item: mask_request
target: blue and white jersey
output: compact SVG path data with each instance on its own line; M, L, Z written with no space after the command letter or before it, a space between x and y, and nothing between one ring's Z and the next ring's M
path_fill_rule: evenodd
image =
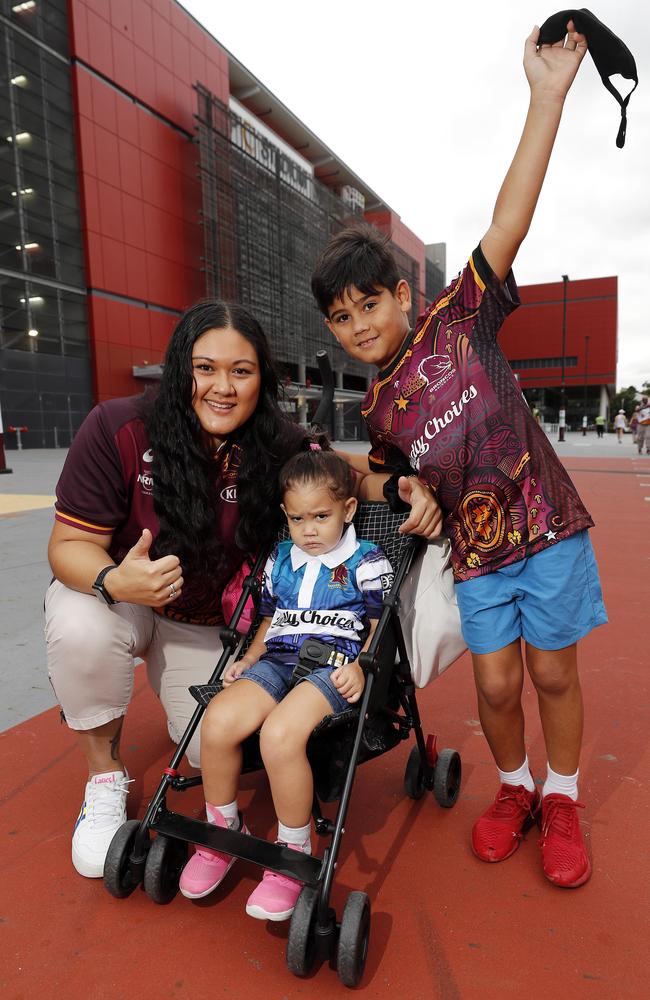
M311 556L289 541L280 542L266 562L260 608L261 615L273 618L264 640L270 654L293 662L297 660L300 645L308 637L317 638L331 645L351 659L357 658L368 631L368 619L378 619L381 612L383 595L392 586L393 570L383 550L368 541L357 540L354 526L350 524L336 547L328 553Z

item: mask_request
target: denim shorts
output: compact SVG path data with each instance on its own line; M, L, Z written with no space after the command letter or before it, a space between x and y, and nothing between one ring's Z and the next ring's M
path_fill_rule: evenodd
M279 703L289 692L294 665L285 663L278 659L267 657L260 660L248 669L244 671L239 679L246 679L255 682L271 695L274 700ZM331 677L333 667L318 667L297 683L310 682L323 694L330 704L333 714L337 714L352 707L338 691L332 682Z
M521 637L532 646L544 650L560 649L571 645L608 620L603 602L597 566L587 530L584 530L529 557L480 577L456 584L455 588L460 612L462 634L470 650L479 654L495 652Z

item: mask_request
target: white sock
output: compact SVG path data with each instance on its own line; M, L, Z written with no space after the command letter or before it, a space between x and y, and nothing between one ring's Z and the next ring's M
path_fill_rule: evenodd
M300 847L304 853L311 854L311 841L310 837L311 829L311 821L301 828L290 828L278 821L278 834L277 839L291 846L295 845Z
M565 775L559 774L553 771L549 764L547 764L547 778L544 784L542 794L545 796L551 794L562 794L567 796L575 802L578 798L578 789L577 785L579 773L579 769L572 775Z
M226 821L228 827L235 830L239 829L239 813L237 799L232 802L224 805L218 805L210 803L205 803L212 808L219 811ZM208 823L215 824L215 821L208 808L207 813Z
M514 771L510 772L502 771L498 769L499 778L501 783L515 786L523 785L527 791L531 792L535 791L535 785L529 767L527 755L521 766Z

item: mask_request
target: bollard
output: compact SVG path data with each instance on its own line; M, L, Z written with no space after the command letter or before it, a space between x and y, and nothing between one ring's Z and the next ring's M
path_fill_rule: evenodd
M11 474L13 470L7 467L5 458L4 445L4 439L2 417L1 408L0 410L0 474Z
M16 426L8 426L8 432L16 433L17 441L17 450L22 450L22 433L29 431L27 426L14 427Z

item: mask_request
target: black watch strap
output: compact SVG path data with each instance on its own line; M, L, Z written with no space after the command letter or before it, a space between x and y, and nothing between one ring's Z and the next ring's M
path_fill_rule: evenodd
M110 594L106 588L104 581L107 574L112 570L116 568L115 564L111 564L102 569L99 573L96 579L92 585L92 588L100 599L104 601L108 606L113 605L117 602Z

